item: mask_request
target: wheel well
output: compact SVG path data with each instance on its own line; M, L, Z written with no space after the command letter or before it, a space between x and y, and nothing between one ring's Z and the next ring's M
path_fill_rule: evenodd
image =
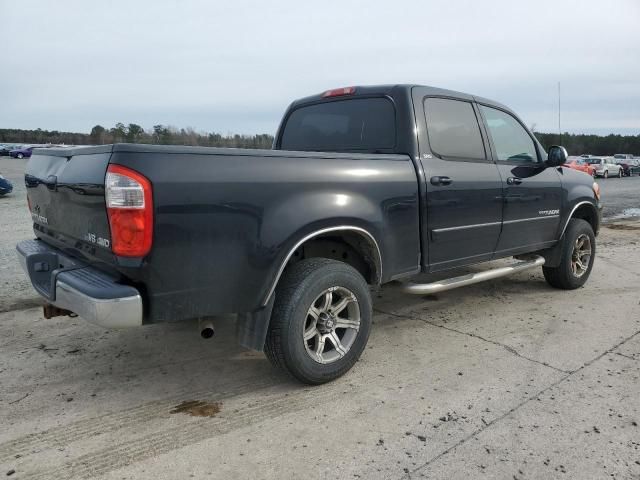
M292 264L304 259L321 257L338 260L348 264L360 272L368 284L379 284L381 279L381 268L378 249L373 241L354 231L336 231L322 234L312 238L303 243L293 252L285 270Z
M577 218L582 219L588 222L592 227L593 230L597 235L599 224L598 216L593 206L588 204L582 204L576 209L571 218Z

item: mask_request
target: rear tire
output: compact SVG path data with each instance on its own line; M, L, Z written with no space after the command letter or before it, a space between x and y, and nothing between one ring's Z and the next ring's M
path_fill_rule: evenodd
M367 344L371 326L372 308L368 285L360 273L349 265L338 261L322 258L312 258L297 262L286 270L279 282L275 294L275 302L265 345L265 354L271 363L301 382L314 385L325 383L340 377L354 366Z
M548 284L556 288L568 290L576 289L584 285L588 279L594 264L596 249L595 236L592 227L587 221L580 219L571 219L565 233L560 241L562 245L561 261L558 267L542 267L544 276Z

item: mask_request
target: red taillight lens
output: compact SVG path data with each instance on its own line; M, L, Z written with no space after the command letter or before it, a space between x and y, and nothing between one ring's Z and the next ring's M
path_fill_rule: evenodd
M110 226L112 251L118 256L133 257L140 257L145 255L151 250L153 227L153 215L152 192L151 184L148 179L136 171L117 165L109 165L105 180L105 197Z
M344 87L342 88L334 89L326 91L322 95L323 98L341 96L347 95L351 95L355 93L355 87Z

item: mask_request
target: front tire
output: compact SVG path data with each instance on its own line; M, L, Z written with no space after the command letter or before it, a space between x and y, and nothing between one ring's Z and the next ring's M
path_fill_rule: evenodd
M362 353L367 343L371 326L372 308L368 285L360 273L352 267L342 262L321 258L312 258L297 262L286 270L277 287L274 307L265 344L265 353L271 363L301 382L314 385L325 383L340 377L353 367Z
M608 175L608 170L605 170L603 176L606 180L608 178L609 174Z
M619 169L618 174L618 178L622 178L623 176L623 169Z
M544 276L549 285L559 289L572 290L583 286L589 278L594 263L596 251L595 235L591 226L587 221L580 219L571 219L565 233L560 241L562 245L561 261L558 267L542 267Z
M21 153L19 153L15 156L19 159L25 158L23 157L25 156Z

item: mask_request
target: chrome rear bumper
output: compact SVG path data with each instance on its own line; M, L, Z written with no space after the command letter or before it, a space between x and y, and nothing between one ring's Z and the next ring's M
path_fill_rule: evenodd
M49 303L59 308L71 311L88 322L107 328L120 328L141 326L143 317L142 297L134 287L119 284L115 279L98 270L75 259L70 258L57 249L39 240L28 240L19 243L16 248L21 265L37 292Z

